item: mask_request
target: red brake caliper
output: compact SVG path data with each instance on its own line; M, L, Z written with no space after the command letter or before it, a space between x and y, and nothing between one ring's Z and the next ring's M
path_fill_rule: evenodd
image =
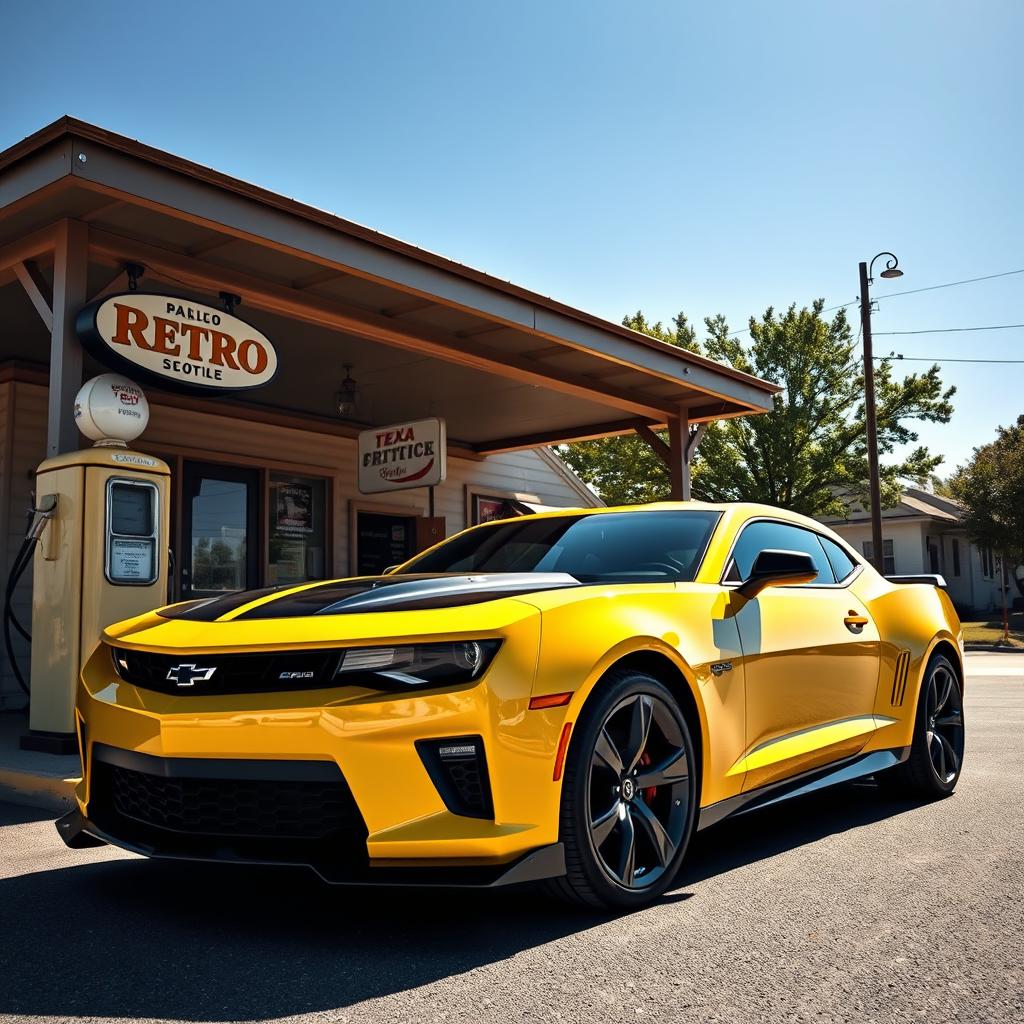
M644 799L648 804L655 797L657 787L651 786L645 788L641 791ZM641 756L640 760L640 764L645 766L652 763L652 759L648 753L644 751Z

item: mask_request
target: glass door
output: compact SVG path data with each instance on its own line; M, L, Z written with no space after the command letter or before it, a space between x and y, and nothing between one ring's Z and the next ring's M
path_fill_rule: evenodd
M258 531L259 470L185 461L183 467L181 585L182 599L210 597L258 586L259 542Z
M388 567L402 563L416 552L416 516L389 514L358 510L356 514L356 550L357 554L356 575L369 576L382 574Z

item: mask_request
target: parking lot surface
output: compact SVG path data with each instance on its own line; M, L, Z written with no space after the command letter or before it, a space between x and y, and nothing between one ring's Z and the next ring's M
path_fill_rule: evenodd
M884 798L871 783L852 784L729 822L700 833L674 890L651 909L625 916L583 914L550 904L540 894L330 889L307 872L151 862L110 849L67 851L42 811L0 804L0 1020L167 1021L545 1021L856 1021L997 1022L1024 1021L1024 655L968 655L967 748L964 773L953 798L924 806Z

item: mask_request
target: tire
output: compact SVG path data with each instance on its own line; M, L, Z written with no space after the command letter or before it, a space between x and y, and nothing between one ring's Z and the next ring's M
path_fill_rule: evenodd
M964 719L960 678L957 669L949 659L937 653L928 662L919 695L910 757L900 765L878 776L879 785L883 790L917 799L934 800L953 794L962 769L964 749Z
M660 681L647 673L625 669L610 671L592 697L576 725L566 761L560 812L560 838L565 848L567 875L547 882L547 890L566 901L604 909L636 909L656 900L672 883L685 856L697 813L697 770L690 728L675 697Z

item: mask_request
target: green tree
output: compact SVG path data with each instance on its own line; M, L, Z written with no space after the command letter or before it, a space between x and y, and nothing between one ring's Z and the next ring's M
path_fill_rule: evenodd
M708 427L693 467L693 495L704 499L761 501L811 515L842 513L845 506L837 495L845 493L866 499L867 466L862 374L846 311L840 310L829 320L822 316L823 300L808 309L791 306L781 317L770 307L760 320L751 318L749 344L733 336L723 315L705 319L707 336L701 344L682 313L668 330L659 322L650 326L640 311L623 322L674 344L697 351L782 386L770 413L721 421ZM661 461L643 451L640 438L613 438L565 446L563 454L569 464L609 502L655 500L669 494L668 474ZM896 380L889 361L881 361L875 372L879 456L891 456L896 446L915 443L914 421L948 422L955 388L944 389L937 367ZM919 445L901 458L881 464L883 502L889 506L897 500L901 480L926 481L943 459Z
M950 483L953 494L964 506L964 524L970 536L976 543L1017 560L1024 559L1024 414L1012 426L998 429L995 441L975 448L971 460L955 473Z

